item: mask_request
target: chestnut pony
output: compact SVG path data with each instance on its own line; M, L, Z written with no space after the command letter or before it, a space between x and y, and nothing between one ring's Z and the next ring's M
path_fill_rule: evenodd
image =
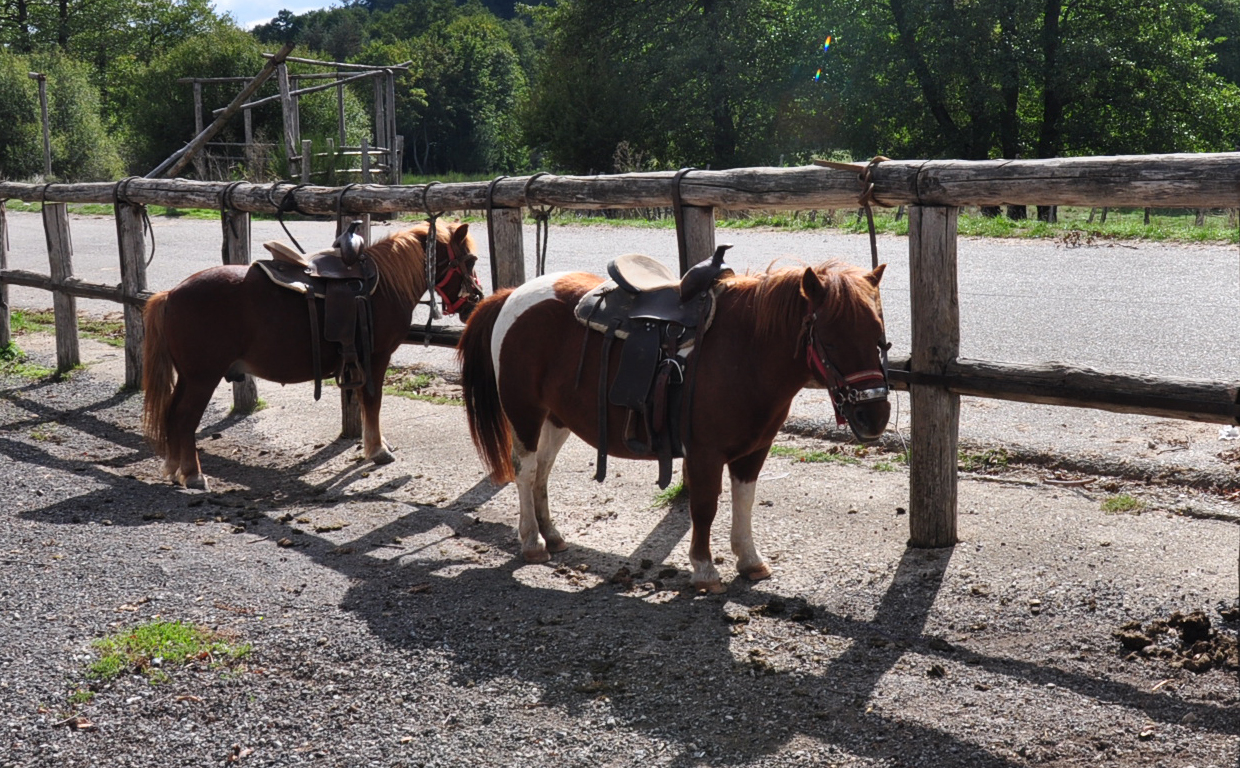
M715 592L724 590L710 550L710 528L716 513L725 465L733 485L731 544L740 573L756 581L772 573L753 542L751 516L757 478L796 393L814 379L831 390L838 412L860 440L874 440L884 431L890 411L883 351L886 347L878 287L885 264L869 271L834 261L818 265L726 278L718 285L714 322L691 355L697 357L690 412L686 417L683 471L688 490L692 528L689 554L694 588ZM542 562L568 545L551 520L546 487L554 459L571 431L596 448L599 434L596 390L603 335L578 324L573 311L581 297L605 278L587 273L559 273L535 279L514 290L499 292L481 302L465 328L458 348L466 408L472 439L494 482L517 481L520 507L518 534L523 555L528 562ZM625 410L609 405L607 453L615 457L640 459L624 443ZM624 343L617 339L610 350L609 376L614 380Z
M307 304L303 295L276 285L257 267L233 265L209 268L188 277L175 288L151 296L144 309L144 433L156 452L165 458L163 475L190 487L208 487L201 470L194 434L215 388L226 375L234 380L243 373L284 384L313 380L314 375ZM395 460L379 431L383 379L392 354L406 338L415 304L427 289L424 248L430 227L425 222L369 246L365 252L377 267L380 277L372 302L373 349L369 374L375 384L372 394L361 388L364 457L382 465ZM477 257L467 224L437 225L437 290L446 309L466 318L484 295L473 272ZM340 353L335 343L320 342L321 370L328 376L338 369Z

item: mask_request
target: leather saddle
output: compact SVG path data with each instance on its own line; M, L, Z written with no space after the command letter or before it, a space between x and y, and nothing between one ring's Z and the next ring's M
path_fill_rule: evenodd
M265 242L264 246L275 258L256 262L251 267L259 269L276 285L306 296L311 330L311 344L316 400L320 399L322 375L320 353L320 340L338 344L340 351L340 365L333 375L341 389L366 388L368 393L374 394L374 384L369 374L373 340L373 321L370 300L380 281L380 276L374 263L345 240L354 231L353 225L331 248L304 256L278 241Z
M657 455L659 462L659 487L666 488L671 479L672 459L684 456L680 424L691 398L691 385L684 398L689 356L714 319L717 280L734 273L723 261L723 254L731 245L720 245L710 260L699 263L679 279L662 263L642 254L626 254L608 264L608 279L581 298L574 312L578 320L589 328L604 334L598 394L599 444L595 480L603 481L606 473L607 417L608 403L628 409L624 438L628 448L638 455ZM610 346L615 339L623 340L619 366L609 391L607 387ZM644 436L638 437L638 423Z

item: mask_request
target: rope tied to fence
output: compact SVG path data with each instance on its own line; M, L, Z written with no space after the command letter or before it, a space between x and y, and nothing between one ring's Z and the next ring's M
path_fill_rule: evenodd
M489 183L486 196L487 212L488 245L492 283L492 291L497 290L499 286L498 271L498 260L496 254L493 216L494 208L494 191L497 183L509 177L502 175L496 177Z
M221 224L224 231L224 238L221 248L221 259L224 264L229 264L229 247L230 235L232 240L239 240L242 234L238 228L240 221L236 216L226 215L230 212L237 212L232 199L235 188L246 182L242 181L234 181L222 189L220 194Z
M305 215L311 215L300 208L294 194L300 189L309 185L306 184L295 184L287 191L278 204L275 199L276 190L283 184L294 184L290 182L275 182L268 191L268 200L276 209L277 219L283 229L300 253L305 254L305 250L288 229L284 220L284 213L290 211Z
M535 233L536 237L535 254L535 265L536 277L545 274L546 268L546 257L547 243L549 239L549 219L553 206L542 204L535 205L532 193L532 185L535 180L541 177L551 175L546 172L538 172L528 178L524 186L523 196L532 216L535 221Z
M422 192L422 205L427 214L428 232L424 253L428 314L423 341L424 347L429 347L431 330L433 321L442 317L435 303L435 289L437 276L438 219L441 213L430 208L428 200L428 193L431 187L441 183L438 181L431 181L424 186Z
M144 236L149 236L151 244L150 252L145 261L145 266L149 267L153 260L156 248L156 243L147 205L139 203L134 203L126 196L129 183L135 179L142 179L138 176L130 176L117 181L113 189L113 199L114 211L121 203L140 206ZM118 243L121 233L121 227L119 217L116 222L118 234Z
M681 184L683 179L689 172L697 169L693 167L684 167L677 171L672 180L672 189L671 193L679 259L680 273L683 275L691 265L688 259L688 251L687 234L685 230L683 216L683 203L681 193Z

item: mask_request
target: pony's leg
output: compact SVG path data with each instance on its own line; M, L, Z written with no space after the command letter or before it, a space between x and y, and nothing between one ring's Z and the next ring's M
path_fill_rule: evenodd
M176 466L174 481L179 481L187 488L209 489L209 483L201 471L195 437L195 433L219 379L206 383L193 380L186 376L180 376L175 387L168 418L169 450L169 461L175 460Z
M370 374L374 383L374 396L368 395L365 388L361 389L362 421L362 438L364 457L380 465L392 463L396 459L381 433L379 417L382 402L384 375L387 369L389 358L385 356L382 361L376 360L372 366Z
M560 552L567 548L567 544L552 522L550 512L547 485L551 469L560 450L570 434L570 430L565 427L556 427L548 420L543 423L536 455L536 472L533 492L534 512L539 530L546 543L546 549L550 552Z
M769 451L769 447L728 463L732 494L732 524L730 538L731 548L737 559L737 569L739 573L755 581L769 577L772 572L755 545L752 532L752 511L755 495L757 479Z
M688 486L691 522L691 538L689 557L692 568L691 586L696 590L720 593L724 591L719 573L714 565L710 545L710 531L716 513L722 482L722 464L692 460L687 458L684 462L684 470Z

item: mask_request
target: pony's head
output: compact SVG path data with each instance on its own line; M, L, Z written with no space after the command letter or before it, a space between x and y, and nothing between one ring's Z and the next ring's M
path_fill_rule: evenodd
M806 313L802 322L801 340L812 376L830 391L839 424L847 423L858 440L865 442L876 440L883 432L890 416L889 391L886 360L887 344L878 288L885 265L880 265L869 273L855 267L829 270L806 268L801 277L801 294L806 302Z
M440 297L445 314L458 313L462 321L467 321L476 306L484 297L484 292L474 270L478 259L473 238L468 234L468 224L461 223L441 228L437 227L436 264L436 283L433 287Z

